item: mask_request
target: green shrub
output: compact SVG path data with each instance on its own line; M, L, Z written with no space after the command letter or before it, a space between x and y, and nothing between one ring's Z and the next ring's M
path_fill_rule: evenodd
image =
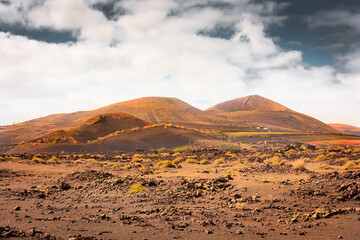
M185 147L180 147L173 150L173 152L179 152L188 151L192 151L195 149L188 147L190 146L183 146Z
M168 150L164 147L156 149L156 153L157 152L159 153L164 152Z

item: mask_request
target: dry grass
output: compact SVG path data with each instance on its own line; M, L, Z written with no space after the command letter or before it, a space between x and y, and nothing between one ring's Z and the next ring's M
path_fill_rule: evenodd
M180 163L184 160L182 157L179 157L175 158L172 162L172 164L176 165Z
M345 163L342 167L342 168L346 170L353 169L360 169L360 165L355 163L354 161L349 161Z
M209 160L205 159L202 159L200 162L200 164L209 164L210 163Z
M292 163L293 168L298 170L302 170L306 169L305 166L305 160L303 159L300 159L296 160L296 161Z
M163 161L159 161L155 166L155 168L167 168L174 167L174 165L171 161L167 160Z
M318 156L313 160L316 161L322 161L326 160L326 156L322 154Z
M235 208L240 210L244 210L245 208L246 203L236 203L235 206Z
M189 164L199 164L199 163L196 159L191 158L187 159L184 163Z
M224 162L226 161L222 158L217 158L219 159L214 160L214 164L218 165L226 163Z
M320 163L322 164L319 164L315 167L318 169L332 169L334 168L330 165L325 163Z
M282 165L286 163L286 160L282 159L281 159L277 156L275 156L275 157L264 160L265 165L266 164L277 165Z

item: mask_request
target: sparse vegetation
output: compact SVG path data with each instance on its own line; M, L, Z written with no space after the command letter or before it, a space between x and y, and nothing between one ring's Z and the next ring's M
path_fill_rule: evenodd
M281 159L277 156L264 160L265 165L266 164L277 165L281 165L286 163L287 161L283 159Z
M188 146L185 146L183 147L176 148L172 151L175 152L179 152L192 151L195 149Z
M143 191L147 190L145 189L147 188L139 183L136 184L133 184L130 188L128 192L129 195Z
M325 161L326 160L326 156L322 154L318 156L313 160L316 161Z
M167 168L174 167L174 165L171 161L167 160L163 161L159 161L155 166L155 168Z
M330 165L325 163L321 163L317 165L316 164L316 168L321 169L330 169L334 168Z
M341 167L346 170L355 169L360 169L360 165L355 163L354 161L349 161L345 163L346 164Z
M292 163L293 168L297 170L304 170L305 168L305 160L303 159L300 159L296 160L296 161Z
M180 163L184 160L182 157L179 157L175 158L172 162L172 164L176 165Z
M210 163L209 160L205 159L203 159L198 163L203 164L209 164Z
M186 159L184 163L189 164L199 164L199 162L195 159L191 158L187 158L189 159Z
M164 147L156 149L157 154L158 153L161 153L166 151L168 150Z
M215 160L214 159L214 164L218 165L222 164L226 163L225 162L224 158L219 158Z
M243 210L245 209L246 203L236 203L235 206L236 209Z

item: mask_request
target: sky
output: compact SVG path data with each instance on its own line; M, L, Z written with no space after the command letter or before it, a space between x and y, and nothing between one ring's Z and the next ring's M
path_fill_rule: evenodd
M52 114L94 109L118 102L146 96L176 97L202 110L224 101L255 94L271 99L296 111L309 115L327 123L342 123L360 126L360 38L360 2L356 0L272 0L47 0L0 0L0 125L12 124Z

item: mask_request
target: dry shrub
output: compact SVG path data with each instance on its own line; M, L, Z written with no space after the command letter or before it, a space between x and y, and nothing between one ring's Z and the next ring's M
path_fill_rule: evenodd
M235 208L240 210L244 210L245 208L246 203L236 203L235 206Z
M289 156L291 156L297 153L296 152L294 149L291 149L285 152L285 154Z
M360 169L360 165L355 163L354 161L349 161L345 163L342 167L342 168L346 170L353 169Z
M167 160L165 161L159 161L155 166L155 168L160 168L158 167L163 168L167 168L174 167L174 165L171 161Z
M199 162L197 160L191 158L187 159L184 163L189 164L198 164Z
M316 167L316 168L321 169L330 169L334 168L330 165L325 163L321 163L323 164L318 164Z
M200 161L200 164L209 164L210 163L209 160L205 159L204 159Z
M181 163L184 159L182 157L178 157L176 158L172 161L173 162L171 163L175 165Z
M277 165L282 165L286 163L286 160L282 159L281 159L277 156L264 160L265 165L266 164Z
M225 155L230 157L231 158L236 158L237 156L237 155L230 152L226 152Z
M259 157L262 159L266 159L271 157L271 155L269 154L263 154Z
M331 152L326 155L330 157L336 156L339 154L335 152Z
M326 158L326 156L322 154L318 156L313 160L316 161L324 161Z
M214 163L214 164L219 165L220 164L224 164L225 162L224 158L219 158L215 160Z
M296 160L296 161L292 163L293 168L297 170L303 170L307 169L305 167L305 160L303 159L300 159Z

